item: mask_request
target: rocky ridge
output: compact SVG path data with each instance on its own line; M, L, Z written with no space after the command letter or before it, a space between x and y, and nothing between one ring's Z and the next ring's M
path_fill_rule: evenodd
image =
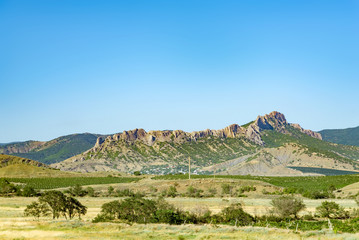
M219 130L213 130L207 129L202 131L186 132L178 130L151 131L147 132L143 129L137 129L126 131L109 136L106 138L101 137L97 139L96 143L93 150L99 150L104 143L122 140L129 142L133 142L137 140L141 141L150 147L156 142L168 142L181 143L193 141L210 136L222 138L232 138L243 137L258 145L264 146L265 144L261 137L260 133L264 130L275 130L282 133L288 133L285 127L291 126L310 136L321 140L322 138L320 134L312 131L303 129L299 124L289 124L286 120L285 116L281 113L274 111L269 114L262 116L258 116L256 120L247 127L243 127L237 124L233 124Z

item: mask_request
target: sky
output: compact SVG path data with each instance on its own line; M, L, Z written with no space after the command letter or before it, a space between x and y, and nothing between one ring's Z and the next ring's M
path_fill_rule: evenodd
M179 129L190 131L208 129L220 129L233 123L244 124L274 110L284 113L289 122L301 124L305 128L315 130L355 127L359 125L358 91L359 87L359 1L353 0L332 1L328 0L307 1L253 0L234 1L190 0L140 1L136 0L106 1L38 0L26 1L0 0L0 99L1 103L0 128L0 143L29 140L49 140L63 135L86 132L109 134L137 128L148 130Z

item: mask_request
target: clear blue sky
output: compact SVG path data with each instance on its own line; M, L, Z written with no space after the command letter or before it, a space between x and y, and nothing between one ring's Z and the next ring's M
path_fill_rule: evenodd
M316 130L328 128L343 128L359 126L359 1L330 1L272 1L262 0L234 1L184 0L146 1L127 0L119 1L72 1L62 0L26 1L0 0L0 71L1 91L0 142L27 140L48 140L62 135L85 132L100 133L114 133L136 128L153 129L182 129L188 131L210 128L219 129L233 123L243 124L274 110L283 112L289 122L298 122L305 128Z

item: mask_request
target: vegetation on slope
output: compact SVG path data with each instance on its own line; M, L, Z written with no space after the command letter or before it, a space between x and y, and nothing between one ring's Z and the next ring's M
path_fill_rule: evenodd
M338 144L331 143L314 138L307 135L292 127L286 127L290 134L285 134L275 131L266 130L262 134L262 138L266 144L267 147L279 147L285 144L290 143L295 143L303 149L309 155L316 154L320 156L335 159L344 162L349 162L354 165L358 165L358 163L350 160L359 160L359 149L358 147L342 145Z
M352 128L343 129L339 129L323 130L319 132L322 136L324 140L329 142L347 145L359 146L359 125L358 127Z
M40 167L48 167L44 164L33 160L27 159L20 157L8 155L0 154L0 168L3 168L12 165L19 165L17 164L24 165L28 165Z
M28 152L24 153L11 153L11 155L27 158L48 164L59 162L66 159L81 153L89 149L95 145L98 135L87 133L83 134L76 134L60 137L50 141ZM13 144L15 148L20 148L29 142L23 142L19 143ZM3 149L10 146L6 145L1 147Z

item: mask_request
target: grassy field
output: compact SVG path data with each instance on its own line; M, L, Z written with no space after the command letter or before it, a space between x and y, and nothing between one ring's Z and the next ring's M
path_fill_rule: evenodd
M312 231L296 233L292 230L270 228L250 227L238 227L223 225L189 225L143 224L137 224L129 225L121 223L117 224L113 223L91 223L91 220L100 212L100 208L103 203L109 202L120 198L89 198L91 197L78 198L82 203L88 207L88 212L81 221L77 220L68 221L63 218L54 221L49 217L40 219L40 221L36 221L29 217L23 217L23 211L25 207L37 198L27 198L17 197L15 198L0 198L0 239L167 239L280 239L359 239L359 234L338 234L325 230L312 232ZM195 212L199 208L207 207L214 212L218 211L234 202L242 202L246 211L252 214L260 214L257 209L261 209L264 214L270 207L270 199L259 199L231 198L224 201L219 198L204 199L182 198L167 198L166 200L178 207ZM307 211L311 211L322 202L319 200L305 200L305 203L308 207ZM350 208L355 206L354 200L334 200L343 206Z
M169 239L180 240L190 239L194 240L211 239L242 239L253 240L257 239L276 240L281 239L285 240L290 239L319 239L324 240L359 239L359 234L337 234L327 231L313 232L295 233L289 230L253 227L243 227L239 228L231 226L203 225L177 225L154 224L141 225L137 224L131 225L123 224L99 223L95 224L87 222L77 221L48 221L46 222L2 222L0 229L0 235L1 239L34 239L39 240L46 239L94 239L98 240L107 239L121 239L140 240L144 239L169 240Z
M329 176L320 176L298 177L271 177L261 176L239 175L217 175L216 178L235 179L240 179L257 180L266 182L272 184L276 186L288 188L290 187L306 189L310 189L314 191L326 190L333 184L336 188L341 188L354 183L359 182L359 175L351 175ZM157 176L152 179L159 180L165 180L188 179L188 175L184 174L185 175L171 175ZM214 175L192 175L191 178L195 179L210 178L214 178Z
M63 188L67 187L74 186L78 184L82 186L100 184L122 183L126 183L140 180L139 178L123 177L79 177L63 178L57 177L59 178L5 178L9 181L15 183L19 183L26 184L36 189L46 189Z

